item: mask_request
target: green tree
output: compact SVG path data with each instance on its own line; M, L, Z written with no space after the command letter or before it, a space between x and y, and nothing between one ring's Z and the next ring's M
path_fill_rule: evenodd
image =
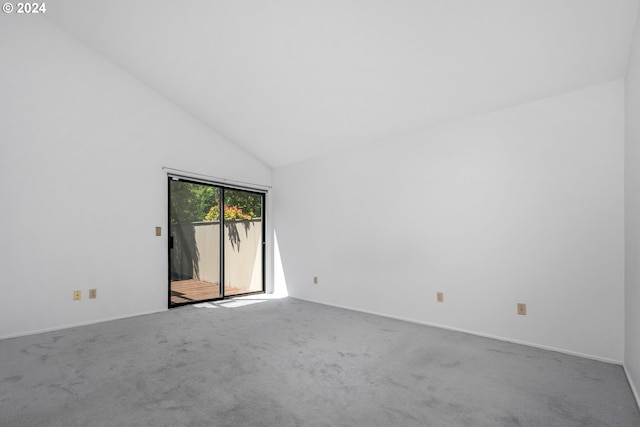
M245 191L237 190L225 190L225 206L235 206L239 209L241 209L243 213L250 216L250 218L258 218L262 217L262 195Z
M220 206L220 195L221 189L218 187L182 181L172 181L170 183L170 215L172 224L203 221L212 221L219 220ZM262 218L262 195L241 190L225 189L224 194L224 217L228 220Z
M212 206L219 203L219 198L220 188L198 184L182 181L178 181L170 180L170 216L172 224L202 221Z

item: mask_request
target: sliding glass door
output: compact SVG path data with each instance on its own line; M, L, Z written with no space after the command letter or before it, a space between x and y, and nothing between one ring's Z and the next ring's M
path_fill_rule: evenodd
M263 214L264 194L255 192L227 188L213 183L199 182L179 177L169 176L169 307L173 306L217 299L232 296L264 291L264 229Z

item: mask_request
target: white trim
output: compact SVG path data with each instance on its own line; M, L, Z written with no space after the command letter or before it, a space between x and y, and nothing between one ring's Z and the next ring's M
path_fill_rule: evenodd
M188 179L207 184L216 184L235 189L247 190L262 193L266 193L273 187L268 185L258 184L235 180L234 180L192 172L186 171L165 166L161 169L168 171L167 173L169 177L181 178Z
M619 365L623 365L622 361L571 351L554 347L537 344L494 335L486 334L475 331L428 322L372 311L318 301L311 299L294 296L289 295L290 298L311 302L343 309L370 314L416 324L419 324L468 334L497 340L552 351L599 361Z
M115 317L92 321L66 325L43 329L2 336L0 338L2 340L27 336L61 330L64 330L77 327L84 326L125 319L168 311L168 309L160 309L162 310L157 310L122 316Z
M636 388L631 376L629 373L627 368L625 364L623 364L623 368L628 382L634 396L639 409L640 409L640 395L638 392L637 388Z

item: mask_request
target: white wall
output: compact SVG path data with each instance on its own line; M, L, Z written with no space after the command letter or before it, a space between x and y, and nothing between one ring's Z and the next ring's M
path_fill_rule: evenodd
M625 288L625 366L637 399L640 404L640 347L640 198L640 48L640 33L637 24L626 76L625 109L626 116L625 127L626 144L625 149L625 222L626 239Z
M374 149L358 150L274 169L275 227L288 290L291 296L444 326L618 362L623 361L624 295L623 172L624 158L624 81L618 81L453 123L381 144ZM528 316L516 315L516 302L527 303ZM444 291L445 303L436 303L436 291ZM312 276L319 276L319 284L314 286Z
M167 304L167 187L165 166L233 179L265 184L270 184L271 170L135 79L64 33L39 16L1 15L0 20L0 180L2 237L0 241L0 289L3 300L0 312L0 337L8 336L166 309ZM73 289L81 289L85 295L82 301L72 302ZM86 300L89 287L98 289L97 300ZM154 226L163 226L164 236L155 238Z

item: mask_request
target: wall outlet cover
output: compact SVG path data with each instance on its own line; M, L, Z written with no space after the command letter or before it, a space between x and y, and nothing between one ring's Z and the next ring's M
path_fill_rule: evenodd
M526 315L526 304L522 303L517 303L517 313L520 315Z

